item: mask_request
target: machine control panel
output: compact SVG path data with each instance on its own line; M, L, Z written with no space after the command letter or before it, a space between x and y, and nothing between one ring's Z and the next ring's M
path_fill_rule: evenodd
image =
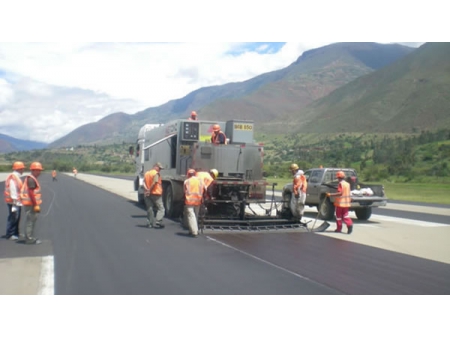
M200 126L198 122L184 122L183 125L182 136L182 140L185 141L197 141L199 140L199 136Z

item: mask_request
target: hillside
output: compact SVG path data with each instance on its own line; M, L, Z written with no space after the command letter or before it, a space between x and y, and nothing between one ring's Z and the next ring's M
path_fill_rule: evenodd
M0 134L0 153L7 153L17 151L24 151L29 150L46 148L48 144L40 142L27 141L14 138L4 134Z
M314 101L327 95L334 90L362 76L404 57L415 49L399 45L384 45L372 43L337 43L305 52L298 60L286 68L260 75L247 81L203 88L197 90L180 99L170 101L162 106L147 109L141 112L118 119L114 125L106 118L94 123L78 128L64 137L50 144L50 147L72 146L79 144L103 144L126 141L131 142L135 140L139 128L146 123L164 123L170 120L187 117L190 110L198 110L202 119L251 119L258 122L268 121L278 117L280 113L293 114ZM108 131L100 135L99 131Z
M292 132L310 133L355 132L404 132L408 133L419 130L431 130L450 127L450 43L427 43L405 57L380 70L361 77L350 83L337 89L329 95L313 103L305 109L299 110L294 114L284 114L281 120L271 122L270 128L288 129Z

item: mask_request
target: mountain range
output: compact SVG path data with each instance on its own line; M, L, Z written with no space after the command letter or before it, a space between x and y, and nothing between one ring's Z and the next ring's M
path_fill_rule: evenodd
M18 151L32 150L43 149L47 147L48 143L37 142L17 139L10 136L4 134L0 134L0 153L6 153Z
M141 126L148 123L164 123L174 119L187 118L191 110L196 110L203 120L253 120L260 131L267 133L307 132L322 133L347 131L370 132L392 132L397 131L408 132L450 125L450 117L447 111L450 106L450 43L427 43L416 49L397 44L357 43L336 43L305 52L293 63L285 68L260 75L246 81L202 88L192 92L180 99L172 100L161 106L149 108L131 115L119 112L107 116L97 122L84 125L48 145L49 148L65 147L80 145L134 142Z

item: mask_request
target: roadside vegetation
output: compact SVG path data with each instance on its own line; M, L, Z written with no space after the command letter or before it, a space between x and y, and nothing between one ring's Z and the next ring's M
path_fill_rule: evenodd
M290 164L294 162L304 169L319 167L351 167L357 170L362 182L384 184L388 199L431 203L450 204L450 129L435 131L413 131L409 134L366 134L358 133L324 134L273 135L267 134L256 135L256 139L264 144L264 167L269 183L277 182L276 190L281 190L284 184L291 181L291 175L288 169ZM71 172L74 166L79 172L121 175L133 175L135 170L134 157L129 154L129 148L135 144L122 143L103 146L79 146L72 148L48 149L0 154L0 171L9 172L14 161L20 160L28 165L34 161L40 161L46 170L56 169L61 172Z

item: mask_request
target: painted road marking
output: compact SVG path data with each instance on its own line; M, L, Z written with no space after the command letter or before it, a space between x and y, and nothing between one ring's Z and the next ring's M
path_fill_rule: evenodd
M372 215L371 219L376 220L378 220L386 222L391 222L403 224L412 225L423 227L446 227L450 226L450 224L439 223L423 221L419 221L410 219L394 217L378 215ZM358 222L358 226L360 225Z
M38 295L54 295L54 256L47 256L43 257L42 256L41 271L39 280L39 284Z

